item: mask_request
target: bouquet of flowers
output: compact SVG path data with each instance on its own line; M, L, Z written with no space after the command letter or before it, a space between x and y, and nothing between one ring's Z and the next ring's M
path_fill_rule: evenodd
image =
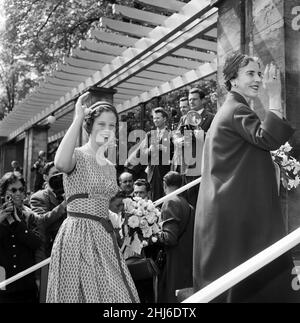
M294 158L290 156L290 152L293 148L288 143L283 144L278 150L271 152L272 160L279 166L280 172L280 179L282 184L287 190L291 190L297 187L300 183L300 163Z
M123 253L125 259L135 255L141 255L142 249L149 244L156 243L157 239L156 235L160 230L159 224L161 220L161 214L158 208L156 208L151 200L145 200L138 197L134 197L133 199L127 198L123 200L125 216L125 220L122 226L124 239L121 249Z

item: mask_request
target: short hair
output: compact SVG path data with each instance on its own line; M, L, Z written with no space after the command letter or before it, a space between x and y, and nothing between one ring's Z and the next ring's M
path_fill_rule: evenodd
M198 88L191 88L189 91L189 95L191 94L198 93L200 100L201 100L205 97L205 93L201 90Z
M43 168L43 173L44 175L48 175L51 168L54 167L55 167L54 162L52 161L47 163L46 163L44 167Z
M156 113L160 113L162 114L164 118L168 119L168 117L169 117L167 112L166 112L164 108L160 107L158 107L152 110L154 111L151 112Z
M174 171L169 171L163 178L163 180L168 187L173 186L177 187L178 188L182 186L182 177L178 172Z
M18 181L20 181L25 189L26 191L26 184L24 179L19 172L8 172L4 174L0 181L0 196L3 197L5 196L7 189L9 185L14 183Z
M46 152L42 150L40 152L39 150L38 157L46 157Z
M239 53L240 52L235 52L232 54L227 56L223 69L223 73L225 82L225 86L228 91L230 91L232 87L231 83L230 81L236 78L237 78L239 69L248 65L250 61L257 62L259 63L258 58Z
M90 106L89 109L89 113L85 116L83 125L89 136L91 134L94 122L96 118L100 116L103 112L112 112L116 117L117 124L116 125L116 129L118 126L118 114L116 109L111 103L104 101L97 101L97 102Z
M180 98L179 101L180 102L188 101L188 97L186 96L184 96Z
M14 160L11 162L11 166L14 167L18 167L19 165L18 161ZM13 166L16 165L18 166Z
M134 185L139 186L144 186L146 187L146 191L149 192L150 192L151 188L151 186L149 182L147 180L143 179L137 179L134 183L133 185L136 186Z
M126 193L124 191L120 190L110 199L110 203L114 202L116 199L124 199L128 197Z
M133 181L133 174L129 172L125 172L127 171L123 172L122 172L119 177L118 180L118 184L119 186L121 181L121 177L123 174L127 174L131 175Z

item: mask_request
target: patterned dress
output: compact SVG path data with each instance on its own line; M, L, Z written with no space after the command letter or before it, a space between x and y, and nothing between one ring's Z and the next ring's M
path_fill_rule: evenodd
M137 291L124 260L116 244L116 239L112 232L107 230L108 217L109 200L117 192L116 173L113 165L100 166L93 155L86 154L76 147L75 151L76 165L72 173L64 176L64 187L68 204L67 208L68 216L60 228L53 246L49 271L47 298L48 303L106 303L139 302ZM94 219L82 217L91 215Z

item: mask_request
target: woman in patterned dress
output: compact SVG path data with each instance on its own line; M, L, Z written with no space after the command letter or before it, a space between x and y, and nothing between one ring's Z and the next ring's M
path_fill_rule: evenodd
M75 117L60 145L55 156L55 166L64 173L64 187L66 195L68 216L61 226L53 246L49 274L47 296L47 302L64 303L100 303L139 302L138 294L127 267L118 247L111 223L108 219L108 208L110 199L118 189L116 181L116 171L112 163L101 156L99 148L103 146L106 134L115 132L118 116L115 108L109 103L101 101L97 102L87 109L81 104L87 93L78 98L75 108ZM83 123L89 135L89 141L83 147L75 148L77 139Z

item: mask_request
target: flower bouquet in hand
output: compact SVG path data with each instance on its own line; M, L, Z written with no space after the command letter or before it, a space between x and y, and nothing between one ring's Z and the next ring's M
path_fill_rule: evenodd
M280 172L280 180L284 188L291 190L297 187L300 183L300 163L294 158L289 154L292 149L288 142L283 145L277 150L271 152L272 159L276 164Z
M125 220L122 227L124 238L123 244L121 250L123 254L125 259L137 255L141 255L143 247L145 247L149 245L157 242L157 234L160 230L159 224L161 220L161 214L158 208L156 208L151 200L145 200L139 197L134 197L133 199L127 198L123 200L124 208Z

